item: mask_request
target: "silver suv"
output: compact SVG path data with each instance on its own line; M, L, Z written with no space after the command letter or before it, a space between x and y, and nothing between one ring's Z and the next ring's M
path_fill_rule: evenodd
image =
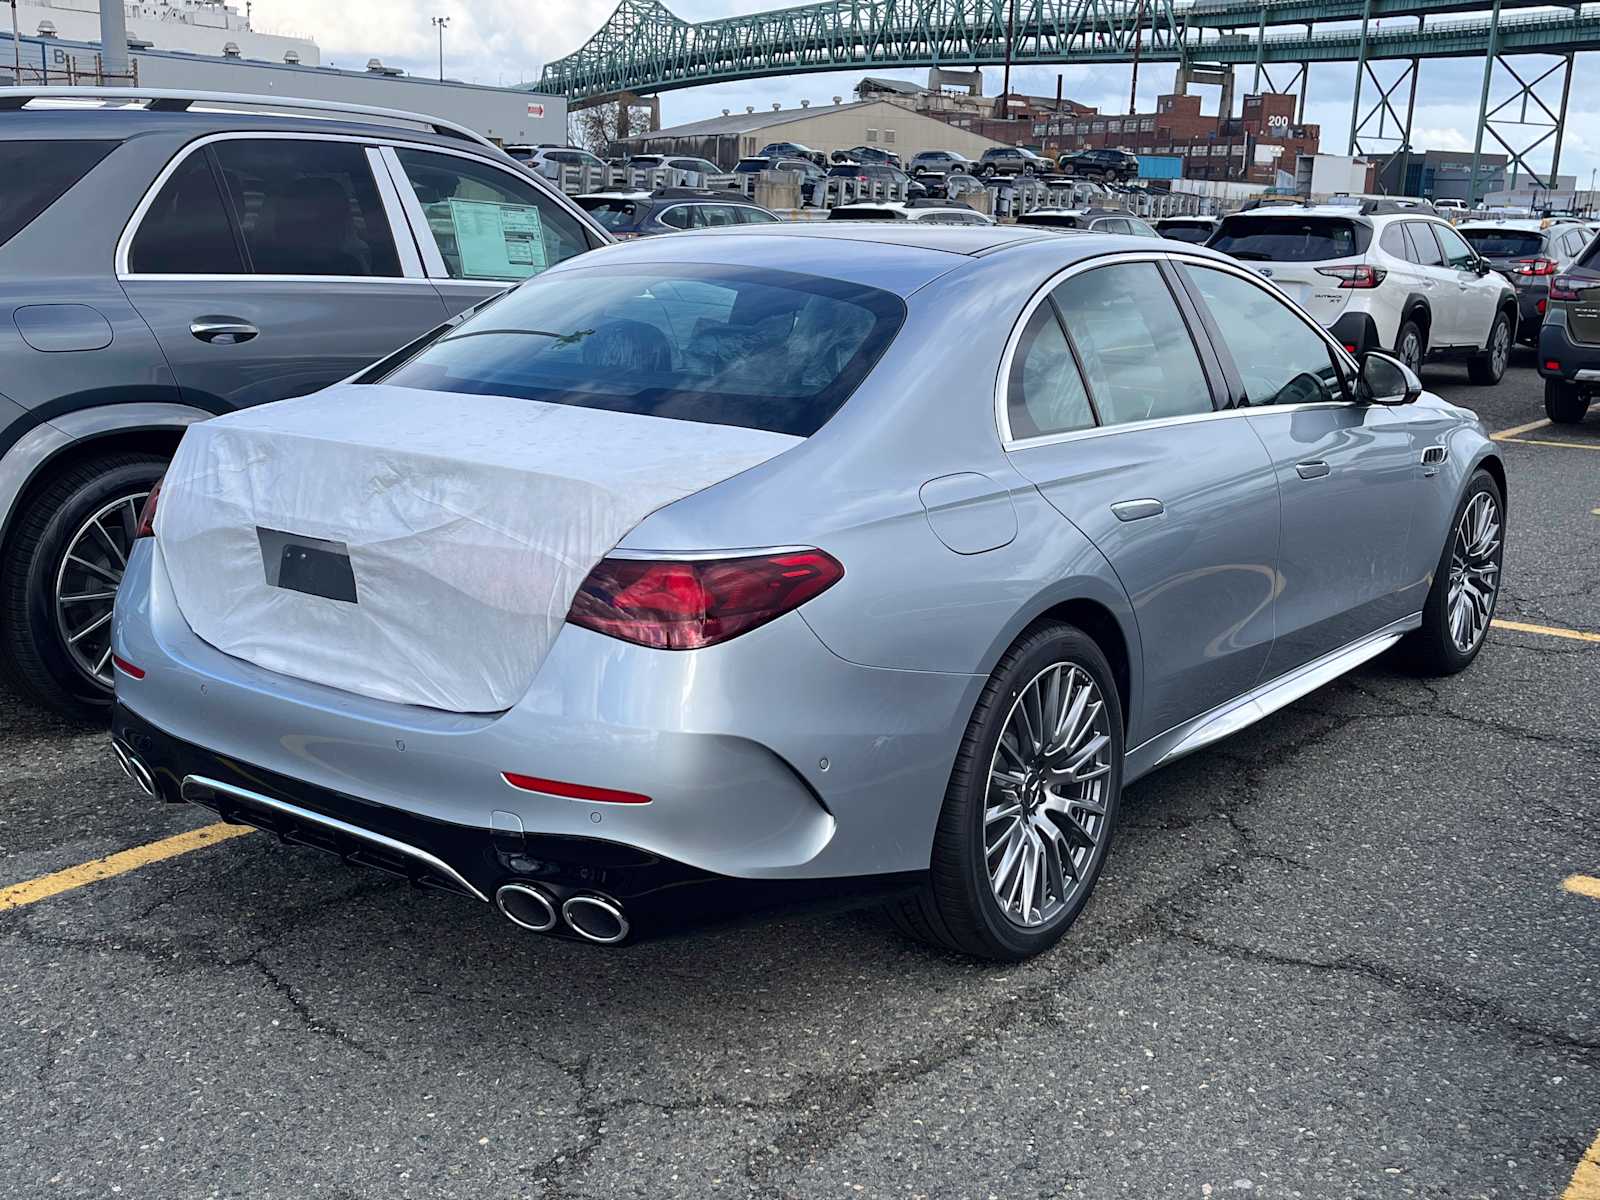
M0 115L0 669L25 695L66 713L88 716L110 704L110 613L140 508L188 424L235 408L310 393L358 371L516 281L612 239L587 215L478 135L447 122L407 113L227 94L45 88L5 91Z

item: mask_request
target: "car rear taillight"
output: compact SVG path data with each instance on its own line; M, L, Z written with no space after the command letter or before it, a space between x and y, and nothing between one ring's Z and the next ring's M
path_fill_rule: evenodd
M622 640L659 649L684 650L716 645L763 625L811 600L843 577L843 566L821 550L806 549L748 556L706 560L637 560L608 557L595 566L579 589L567 618L568 622Z
M1363 264L1358 265L1317 268L1319 274L1340 280L1339 289L1372 289L1382 283L1387 273L1385 269Z
M135 535L135 539L154 535L153 525L156 515L161 483L159 479L153 486L142 507L138 519Z
M1515 268L1515 274L1522 276L1552 276L1558 272L1559 266L1555 261L1542 257L1529 258L1514 260L1511 265Z
M1575 301L1580 299L1579 289L1586 283L1591 287L1600 281L1581 281L1576 277L1568 275L1556 275L1549 284L1548 299L1555 301Z

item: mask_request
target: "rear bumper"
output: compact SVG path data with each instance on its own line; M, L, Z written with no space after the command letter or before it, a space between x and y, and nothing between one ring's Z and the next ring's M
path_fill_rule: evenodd
M1549 291L1548 280L1540 280L1535 283L1517 285L1516 290L1519 308L1518 334L1521 340L1531 344L1538 342L1540 327L1545 315Z
M1543 324L1539 329L1538 342L1537 368L1540 375L1548 379L1558 379L1600 387L1600 345L1573 342L1564 319L1558 314L1553 314L1555 318ZM1552 370L1550 363L1557 364Z
M1361 312L1346 312L1334 322L1329 331L1347 350L1358 356L1370 350L1388 348L1382 339L1372 314Z
M534 838L574 839L673 863L705 874L746 879L816 879L924 870L959 736L982 682L978 677L864 668L837 658L794 613L724 645L683 653L649 650L569 626L559 635L528 694L503 714L465 715L376 701L265 670L219 651L195 637L179 613L154 538L136 543L119 597L112 641L118 655L145 673L118 677L119 718L222 762L243 763L287 794L298 787L385 830L404 826L446 846L449 861L469 879L482 880L505 865L482 855L495 830L512 829ZM502 772L649 796L648 804L602 803L512 787ZM183 779L176 766L165 786L173 795Z

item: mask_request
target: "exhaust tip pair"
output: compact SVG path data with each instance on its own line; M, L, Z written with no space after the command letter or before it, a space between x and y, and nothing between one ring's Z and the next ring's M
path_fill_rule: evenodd
M561 922L581 938L599 944L614 945L626 939L631 927L620 906L608 898L592 894L581 894L570 897L557 908L555 900L538 887L520 882L501 885L495 896L497 908L513 923L532 932L549 933Z
M152 773L128 744L120 738L113 738L111 744L113 753L121 770L145 796L156 797L159 793Z

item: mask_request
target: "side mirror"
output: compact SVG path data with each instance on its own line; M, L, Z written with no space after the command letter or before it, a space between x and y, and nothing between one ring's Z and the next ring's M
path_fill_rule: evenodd
M1411 404L1419 398L1423 390L1421 382L1415 373L1395 356L1379 351L1369 351L1361 356L1357 388L1357 400L1363 403L1392 405Z
M1485 277L1494 271L1494 268L1488 260L1480 257L1474 261L1474 269L1480 277Z

